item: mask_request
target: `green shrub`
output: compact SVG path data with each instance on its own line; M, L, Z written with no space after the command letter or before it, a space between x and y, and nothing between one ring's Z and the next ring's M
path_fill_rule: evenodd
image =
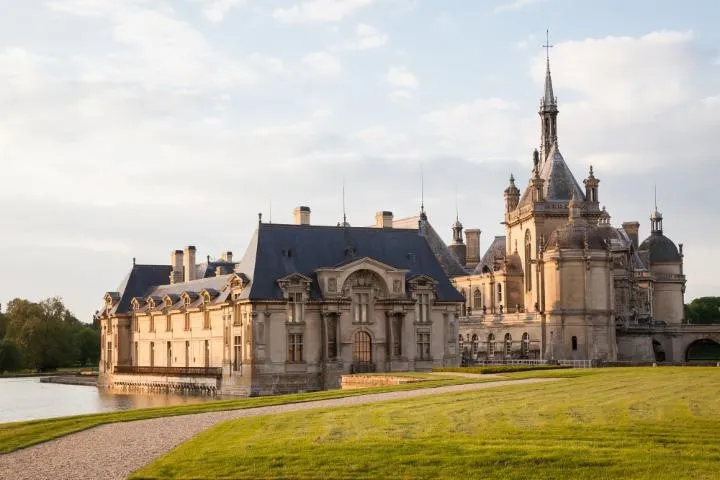
M569 366L553 365L494 365L492 366L453 367L440 367L431 369L434 372L451 372L460 373L483 374L493 374L540 370L563 369L573 368Z

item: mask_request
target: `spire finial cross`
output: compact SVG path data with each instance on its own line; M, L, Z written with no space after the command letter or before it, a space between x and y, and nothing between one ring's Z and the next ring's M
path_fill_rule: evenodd
M554 45L549 43L549 29L546 29L546 42L542 47L546 49L546 59L549 65L549 49L554 47Z

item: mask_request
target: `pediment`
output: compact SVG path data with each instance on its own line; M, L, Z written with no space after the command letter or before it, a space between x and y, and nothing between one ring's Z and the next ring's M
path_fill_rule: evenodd
M277 280L278 285L283 289L286 289L294 287L304 289L309 289L312 282L312 279L298 272L293 273L289 274L282 277Z
M416 275L410 278L408 282L413 289L420 288L435 288L439 283L431 277L424 274L419 274L421 275Z
M344 263L340 264L330 268L321 268L314 271L319 272L347 272L360 269L368 269L385 272L401 272L405 273L408 271L398 269L370 257L363 257Z

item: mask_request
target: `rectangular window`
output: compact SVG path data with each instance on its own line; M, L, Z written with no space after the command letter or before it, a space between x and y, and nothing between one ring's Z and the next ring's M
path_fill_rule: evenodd
M191 327L190 326L190 313L186 312L184 315L184 330L186 331L190 331Z
M355 293L354 296L354 323L368 323L369 314L369 293Z
M154 315L151 314L150 317L150 327L149 331L151 332L155 332L155 320Z
M108 341L110 342L107 342L107 356L106 354L107 370L111 372L112 362L112 342Z
M288 302L289 300L289 322L295 323L299 323L303 321L303 309L302 311L303 303L303 294L298 292L289 293Z
M155 363L155 347L154 342L151 342L150 345L150 366L153 367L154 367Z
M206 329L210 329L211 327L210 312L206 308L203 312L203 328Z
M166 314L166 331L172 331L172 318L170 314Z
M208 340L204 340L204 364L205 368L209 368L210 366L210 344Z
M288 334L288 352L287 361L290 363L301 363L303 360L303 334Z
M171 367L172 365L172 344L171 342L167 342L167 347L166 345L167 353L167 367Z
M395 316L392 321L392 336L393 334L392 342L392 356L402 356L402 316Z
M139 356L138 341L134 342L134 350L133 359L131 359L131 364L135 365L139 365Z
M430 323L429 306L429 294L417 294L419 309L419 317L418 319L419 323Z
M423 360L430 360L430 333L417 333L417 355L418 359Z
M242 337L238 335L239 336L234 336L234 347L233 368L234 371L240 371L242 363Z
M140 331L138 318L137 317L134 313L132 319L133 324L133 328L135 332L139 332Z
M327 351L328 359L333 359L337 357L337 319L331 316L327 320Z
M190 343L191 342L187 341L185 343L185 367L188 368L190 364Z

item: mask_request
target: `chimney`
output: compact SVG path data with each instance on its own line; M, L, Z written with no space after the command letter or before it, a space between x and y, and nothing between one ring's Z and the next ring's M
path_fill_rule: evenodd
M184 254L184 281L191 281L196 279L196 263L195 259L196 251L196 246L186 246Z
M392 228L393 224L393 213L390 211L382 211L376 213L375 218L375 228Z
M631 240L635 250L637 251L639 244L639 233L640 223L636 221L632 222L623 222L622 227L628 235Z
M230 273L230 269L226 266L224 265L220 265L216 267L215 272L215 276L217 277Z
M232 263L233 255L232 251L227 251L221 255L221 259L226 262L231 263Z
M305 206L300 206L295 208L293 212L294 216L294 225L310 225L310 215L311 211L309 207Z
M465 231L466 243L467 247L466 252L466 262L469 267L475 266L479 263L480 259L480 241L481 229L467 229Z
M455 244L448 245L448 248L454 255L462 266L466 266L467 260L467 246L464 244L459 243Z
M184 278L183 271L183 250L174 250L171 254L170 266L172 266L172 270L170 276L170 284L182 283Z

